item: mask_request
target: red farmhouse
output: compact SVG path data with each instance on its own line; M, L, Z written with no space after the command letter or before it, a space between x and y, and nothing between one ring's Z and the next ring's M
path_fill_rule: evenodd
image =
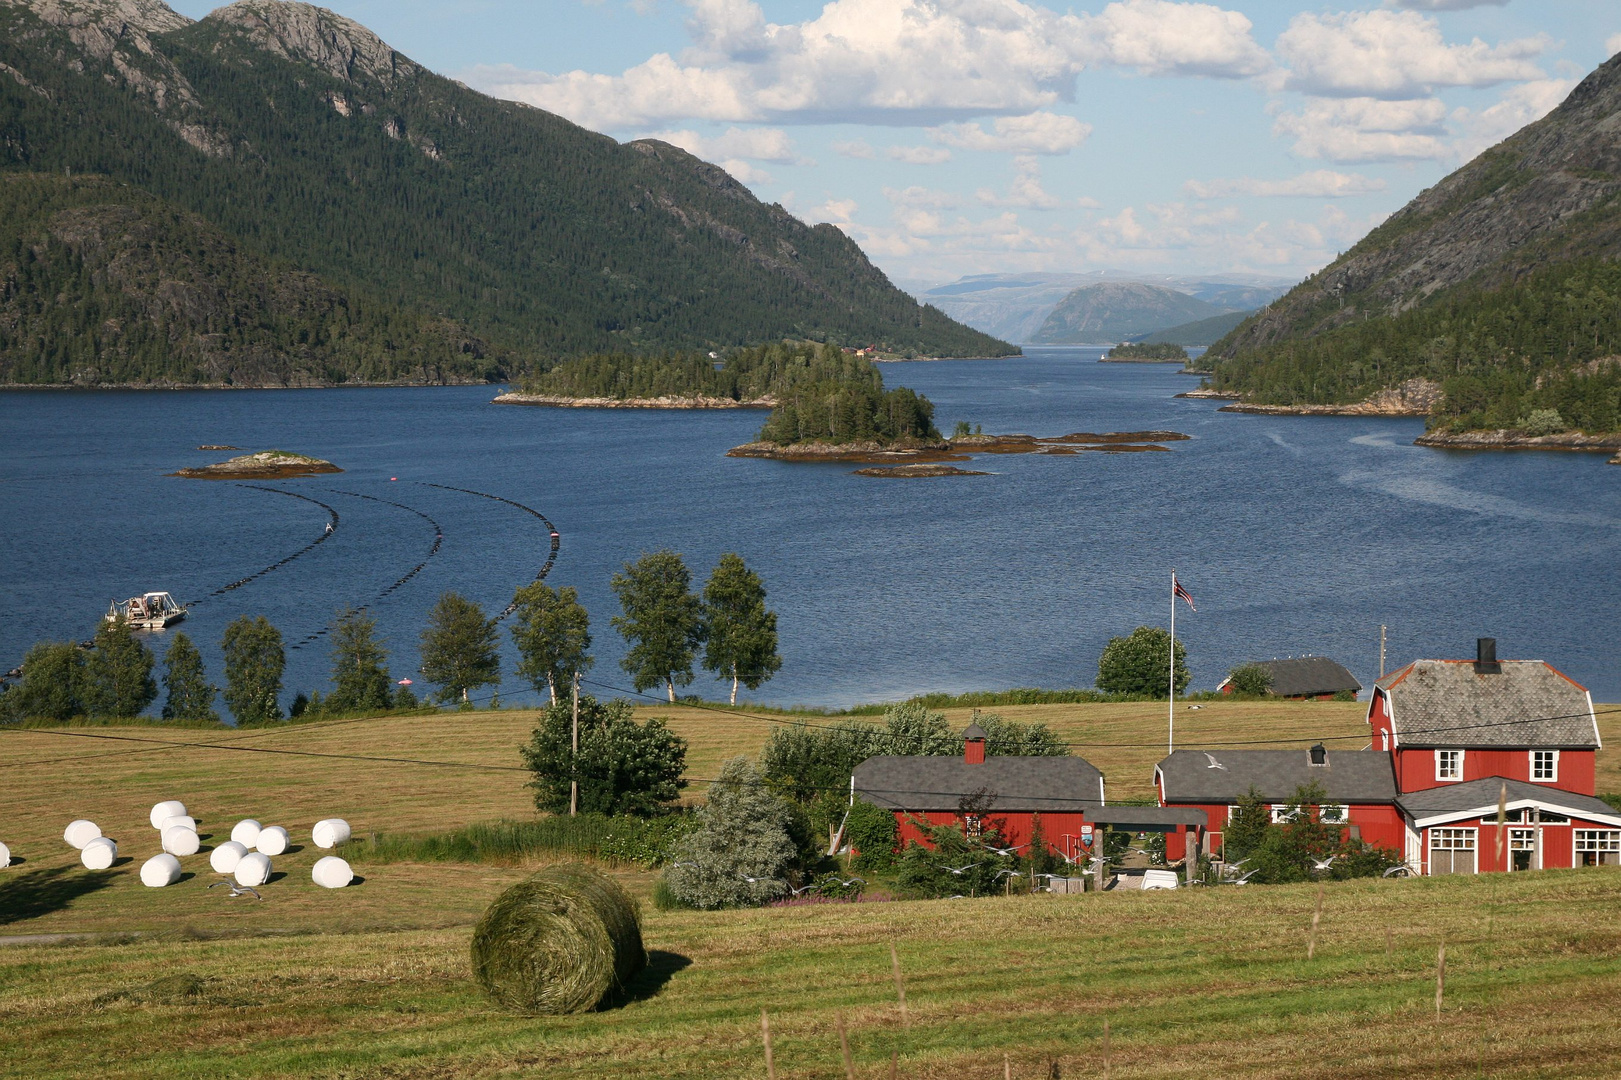
M1298 787L1315 780L1326 793L1320 816L1345 823L1346 834L1396 851L1416 873L1432 874L1567 867L1621 862L1621 813L1595 797L1595 753L1601 746L1591 700L1586 689L1542 661L1497 661L1494 639L1479 639L1476 661L1418 660L1377 681L1368 709L1373 743L1363 751L1179 751L1162 760L1155 775L1161 805L1205 808L1213 827L1206 847L1220 849L1219 825L1252 785L1279 813ZM1507 789L1505 858L1497 859L1498 804ZM1185 852L1180 836L1167 837L1167 857L1180 860Z

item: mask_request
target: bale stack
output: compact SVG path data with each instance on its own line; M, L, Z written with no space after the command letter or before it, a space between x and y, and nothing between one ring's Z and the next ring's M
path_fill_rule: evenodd
M622 990L647 963L637 904L617 883L581 863L550 867L501 893L485 912L472 934L471 953L474 976L497 1002L512 1010L530 1015L577 1013L597 1008L612 992Z

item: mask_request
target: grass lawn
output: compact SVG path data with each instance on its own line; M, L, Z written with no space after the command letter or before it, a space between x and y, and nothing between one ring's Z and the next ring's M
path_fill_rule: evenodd
M29 731L0 733L0 836L23 861L0 872L0 935L93 931L111 936L94 942L0 947L0 1075L466 1077L559 1072L577 1076L764 1077L758 1014L770 1010L779 1077L842 1077L835 1018L846 1015L858 1076L887 1077L893 1051L902 1077L1002 1076L1004 1053L1014 1076L1103 1076L1102 1023L1111 1024L1110 1076L1613 1076L1613 1012L1621 1002L1621 870L1606 868L1494 877L1329 883L1315 959L1305 957L1316 886L803 907L703 914L644 910L653 966L618 1008L572 1019L521 1019L494 1010L468 978L468 929L491 897L531 868L398 863L363 866L358 887L328 892L310 883L309 825L323 816L346 816L358 831L428 832L534 813L520 773L109 742ZM499 711L242 732L77 729L136 738L512 766L534 714ZM182 861L191 877L170 889L143 889L135 871L158 848L146 811L161 798L181 798L217 843L240 816L289 826L298 849L279 859L263 903L225 898L203 855ZM1110 798L1145 796L1164 727L1163 706L1088 704L997 709L1018 719L1046 721L1108 773ZM1220 703L1178 716L1179 744L1312 739L1364 731L1357 704ZM688 772L707 777L730 754L756 752L769 726L696 708L658 708L692 744ZM88 816L119 841L126 861L103 874L84 870L59 836L68 819ZM1435 949L1446 940L1449 978L1443 1015L1435 1019ZM888 955L893 941L905 968L909 1017L900 1016ZM652 874L612 868L636 894L647 896ZM1602 753L1599 790L1621 790Z

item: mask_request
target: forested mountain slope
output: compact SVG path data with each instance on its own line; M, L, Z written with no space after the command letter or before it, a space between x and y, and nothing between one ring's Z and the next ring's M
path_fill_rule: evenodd
M1206 356L1215 362L1215 385L1262 404L1350 403L1417 378L1444 388L1431 424L1452 429L1523 427L1527 417L1541 412L1541 423L1605 432L1621 424L1621 253L1621 56L1593 71L1558 108L1426 190L1329 266L1221 339Z
M1081 343L1112 343L1126 341L1160 330L1222 314L1223 308L1170 288L1135 282L1100 282L1081 286L1070 293L1057 305L1031 340L1035 343L1054 344Z
M620 144L540 110L492 99L423 69L350 20L311 6L268 0L243 0L192 24L155 0L0 0L0 168L17 171L106 175L201 217L247 251L315 274L372 310L417 310L464 325L509 372L588 351L707 347L799 337L881 345L907 354L1005 355L1009 346L958 324L896 290L845 235L831 225L807 226L777 206L763 204L724 172L664 143Z

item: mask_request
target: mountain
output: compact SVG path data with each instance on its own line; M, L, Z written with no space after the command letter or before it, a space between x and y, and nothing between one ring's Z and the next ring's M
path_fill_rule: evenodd
M1209 346L1234 329L1255 312L1251 311L1237 311L1214 316L1158 331L1141 337L1139 341L1146 344L1170 344L1186 346Z
M1032 338L1032 343L1049 344L1113 343L1130 340L1162 329L1222 314L1222 308L1167 287L1138 283L1098 283L1084 286L1069 293L1052 311Z
M1214 384L1261 405L1347 404L1410 385L1439 400L1431 425L1455 429L1518 428L1540 411L1539 425L1596 431L1621 429L1621 329L1621 59L1619 55L1589 74L1559 107L1424 191L1341 257L1227 335L1205 357L1216 362Z
M924 355L1004 355L1012 348L902 294L836 227L806 225L776 205L763 204L722 170L652 139L623 144L540 110L487 97L420 67L358 24L319 8L276 0L243 0L192 23L155 0L0 0L0 171L102 176L154 196L162 215L190 215L263 266L297 269L368 312L421 312L480 345L482 367L498 373L536 367L566 355L708 347L795 338L828 339Z

